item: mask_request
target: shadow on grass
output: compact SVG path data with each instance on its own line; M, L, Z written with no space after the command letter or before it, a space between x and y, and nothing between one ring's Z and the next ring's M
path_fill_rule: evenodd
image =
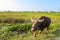
M60 29L57 30L52 32L52 35L53 33L56 37L60 36Z
M47 34L44 35L46 36L45 39L54 40L60 40L60 29L53 31Z

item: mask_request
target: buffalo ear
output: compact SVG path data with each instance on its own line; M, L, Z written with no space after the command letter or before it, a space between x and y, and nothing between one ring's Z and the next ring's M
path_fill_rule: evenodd
M32 23L35 23L36 21L36 19L31 18Z
M31 19L32 23L34 20L32 17Z
M45 20L43 19L37 21L42 22Z

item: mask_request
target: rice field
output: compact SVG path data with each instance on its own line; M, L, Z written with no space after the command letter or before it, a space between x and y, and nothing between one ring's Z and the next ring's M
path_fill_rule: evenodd
M45 12L0 12L0 40L60 40L60 13L58 12L49 12L51 13ZM53 23L52 22L49 28L49 32L47 33L46 34L46 29L43 31L41 35L39 35L38 31L37 33L37 37L33 38L33 33L30 33L29 30L31 29L32 25L31 21L29 20L32 18L33 18L37 19L41 17L41 16L45 16L50 17Z

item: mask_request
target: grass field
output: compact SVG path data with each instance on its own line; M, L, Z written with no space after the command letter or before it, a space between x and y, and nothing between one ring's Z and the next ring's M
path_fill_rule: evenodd
M49 12L51 13L45 12L0 12L0 40L60 40L60 13L58 12L54 13L56 12ZM50 17L53 23L52 22L49 28L49 32L47 34L45 29L41 35L38 34L36 38L33 38L33 33L29 33L29 31L31 28L32 24L30 20L32 18L33 18L37 19L41 17L41 16L45 16ZM18 22L19 22L19 23L18 24Z

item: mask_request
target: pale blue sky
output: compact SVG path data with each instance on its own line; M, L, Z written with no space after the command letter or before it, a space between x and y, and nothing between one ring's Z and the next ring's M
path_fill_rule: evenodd
M0 0L0 10L6 10L19 11L60 11L60 0Z

